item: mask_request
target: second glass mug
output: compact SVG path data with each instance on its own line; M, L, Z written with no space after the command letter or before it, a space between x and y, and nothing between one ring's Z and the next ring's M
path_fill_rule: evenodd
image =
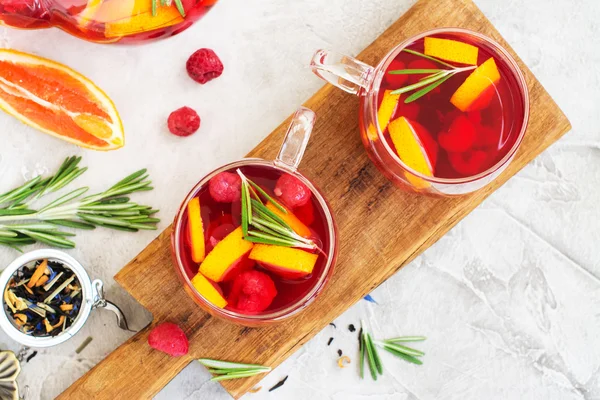
M311 62L311 68L317 76L345 91L360 96L359 123L362 141L370 158L381 172L396 185L408 191L432 195L459 195L475 191L487 185L504 171L514 157L526 130L529 113L529 96L525 79L516 62L509 53L493 40L479 33L459 28L441 28L428 31L407 39L395 47L374 67L348 56L325 50L317 50ZM385 138L378 121L379 92L387 68L406 47L419 40L431 35L465 35L489 52L506 66L515 83L516 91L513 95L517 104L519 121L511 121L510 127L514 130L516 139L504 157L488 169L478 174L462 178L443 178L422 174L404 163Z
M296 170L304 154L315 120L315 113L303 107L296 111L276 159L272 161L256 158L246 158L223 166L208 174L198 182L185 198L175 218L171 237L172 249L176 271L182 282L186 291L195 302L212 315L233 323L252 327L279 322L300 312L310 305L323 290L333 272L338 250L337 228L330 207L322 194L313 183ZM322 220L321 254L326 257L318 271L315 265L315 276L310 278L311 285L296 299L276 309L253 314L239 312L233 309L218 307L206 298L195 289L192 283L192 278L195 274L194 267L197 271L197 264L191 263L186 245L187 226L185 222L187 217L186 207L190 200L199 195L213 177L222 172L234 170L240 168L253 169L264 174L278 175L289 174L298 179L309 188L315 201L315 217L317 213ZM249 174L246 169L243 174ZM294 299L296 294L291 295Z

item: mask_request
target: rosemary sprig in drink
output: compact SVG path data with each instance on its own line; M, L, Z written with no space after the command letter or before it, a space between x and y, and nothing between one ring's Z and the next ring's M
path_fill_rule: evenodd
M59 227L67 227L81 229L93 229L98 226L133 232L140 230L155 230L159 219L152 217L158 211L151 207L131 202L127 195L141 191L153 190L146 170L141 170L125 178L104 192L81 198L90 188L84 187L72 191L37 209L32 205L46 195L56 192L84 173L88 169L78 167L81 157L72 157L65 160L54 176L48 178L36 177L19 187L0 196L0 244L20 250L22 246L39 242L62 248L73 248L76 244L67 238L75 234L63 231Z
M160 6L172 6L173 1L182 17L186 18L186 14L181 0L160 0ZM159 0L149 0L152 1L152 16L156 16L158 12L159 2Z
M263 204L263 199L272 204L283 213L288 214L287 210L265 191L249 179L238 168L237 172L241 178L242 184L241 189L241 224L244 235L244 240L256 243L260 243L308 249L318 249L318 247L314 242L299 235L281 218Z
M403 102L410 103L420 98L433 90L455 75L467 71L474 70L477 66L457 67L438 59L407 48L402 51L415 55L434 61L450 68L448 69L408 69L387 71L391 75L401 75L428 74L418 82L392 91L392 94L401 94L420 89L409 96Z

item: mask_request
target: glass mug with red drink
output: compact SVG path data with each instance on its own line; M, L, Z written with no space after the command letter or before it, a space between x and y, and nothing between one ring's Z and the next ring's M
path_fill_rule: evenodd
M438 195L452 195L468 193L487 185L505 169L514 156L525 133L529 112L529 96L524 76L509 53L493 40L479 33L457 28L444 28L426 32L402 42L388 53L375 68L352 58L323 50L317 51L311 63L311 68L319 77L348 92L360 96L359 124L363 143L371 159L387 178L402 188L415 192Z
M337 233L331 210L319 190L297 170L309 139L316 115L309 109L301 108L295 114L277 158L273 161L254 158L240 160L221 167L204 177L188 194L175 218L172 236L172 249L177 271L189 295L204 309L213 315L238 324L254 326L280 321L297 313L307 307L323 289L332 273L337 254Z
M132 43L170 37L186 29L201 17L215 4L218 0L0 0L0 24L23 29L36 29L56 27L85 40L102 43Z

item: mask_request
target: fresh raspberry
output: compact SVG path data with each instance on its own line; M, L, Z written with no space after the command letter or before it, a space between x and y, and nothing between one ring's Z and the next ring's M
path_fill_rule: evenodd
M221 172L213 177L209 182L209 191L212 198L217 202L228 203L234 202L240 200L241 196L241 179L238 174L229 172Z
M308 226L312 224L315 218L314 215L314 207L312 201L308 201L305 205L298 207L294 210L294 215L303 223Z
M171 133L178 136L186 137L196 132L200 126L200 118L196 111L188 107L183 107L171 113L168 118L168 127Z
M268 308L277 294L277 290L273 281L267 274L257 271L248 271L239 275L234 282L227 302L235 309L248 313L257 313L263 311Z
M464 152L470 149L474 144L476 137L476 130L474 125L465 115L459 115L452 123L448 131L446 132L441 132L438 136L438 141L443 148L449 152Z
M278 180L273 193L291 209L305 205L310 199L312 194L309 188L297 178L289 174L283 174Z
M466 177L478 174L478 173L482 172L487 161L487 155L484 151L478 150L473 150L461 153L449 153L449 159L450 163L455 170L456 171Z
M394 89L400 88L408 79L408 75L402 74L390 74L389 71L400 70L405 69L405 65L402 61L398 60L393 60L390 64L387 71L385 75L385 79L386 83Z
M404 101L400 101L398 105L398 110L396 111L396 115L405 117L411 120L417 120L420 110L420 105L415 102L408 103L404 103Z
M168 323L163 323L153 328L148 337L148 344L153 348L175 357L181 356L188 353L189 345L188 339L182 329L177 324L166 322Z
M186 64L187 71L190 77L201 84L204 84L211 80L220 76L224 69L223 65L221 61L214 51L210 49L202 48L191 55Z

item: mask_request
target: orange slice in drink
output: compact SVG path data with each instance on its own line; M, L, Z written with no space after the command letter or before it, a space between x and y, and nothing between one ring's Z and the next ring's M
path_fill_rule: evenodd
M463 83L455 92L451 97L450 102L463 112L469 111L478 98L485 93L487 89L494 85L499 81L501 77L493 58L490 58L482 64L471 73ZM487 91L488 95L491 92Z
M312 273L319 255L299 249L274 245L256 244L250 253L249 258L259 263L265 268L285 278L292 279L297 279Z
M227 280L228 274L230 277L235 269L246 269L248 262L244 260L246 255L251 251L254 245L250 242L243 239L242 227L238 227L217 244L210 253L206 256L199 269L200 273L215 282L220 282Z
M156 15L152 14L152 0L89 0L86 8L79 14L78 18L80 25L84 26L91 23L104 24L105 28L105 36L108 38L115 38L153 30L170 26L183 22L184 18L177 9L174 3L169 6L157 6Z
M224 308L227 304L227 302L223 295L217 287L216 284L210 281L199 272L191 281L192 284L197 291L208 301L214 305L219 308Z
M428 176L433 176L433 173L437 159L437 145L427 130L419 124L404 117L400 117L391 122L388 127L389 133L399 158L409 167L422 174ZM407 179L417 188L424 188L429 186L428 182L408 172L406 173Z
M124 145L124 135L122 123L114 104L107 95L92 82L72 69L50 60L9 49L0 49L0 108L24 123L41 131L69 142L91 149L104 151L118 149Z
M430 56L440 59L453 62L471 65L477 65L478 53L478 47L469 44L454 40L429 37L424 38L424 54Z
M201 263L205 258L205 248L203 222L201 216L201 211L200 202L198 197L195 197L190 200L187 207L188 211L188 219L191 247L192 258L194 262Z
M270 202L269 201L266 205L267 208L279 217L291 227L294 232L301 236L307 238L311 238L312 234L311 230L287 208L280 204L287 212L287 214L281 211L280 209Z

